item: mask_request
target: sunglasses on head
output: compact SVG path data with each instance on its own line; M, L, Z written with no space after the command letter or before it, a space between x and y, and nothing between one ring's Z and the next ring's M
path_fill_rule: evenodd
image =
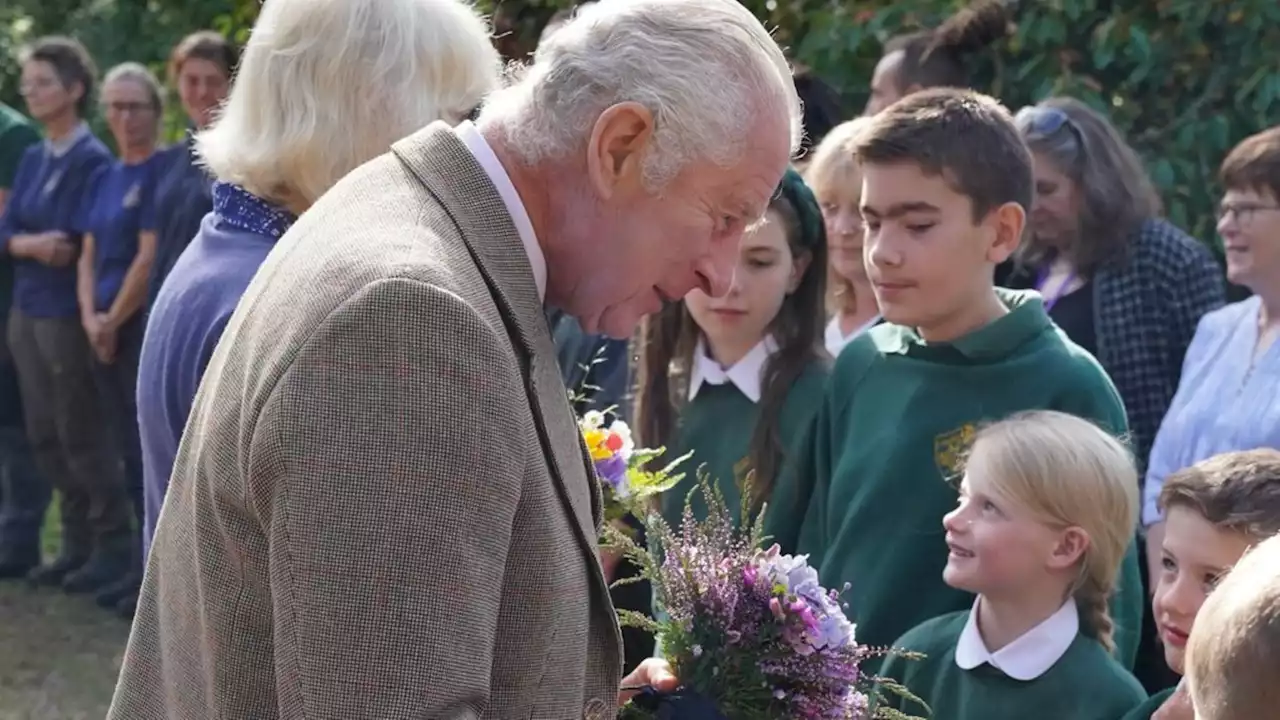
M1084 136L1070 116L1064 111L1055 107L1038 105L1025 107L1018 111L1014 118L1016 126L1026 139L1033 140L1053 137L1065 127L1071 134L1080 153L1085 153L1086 145Z

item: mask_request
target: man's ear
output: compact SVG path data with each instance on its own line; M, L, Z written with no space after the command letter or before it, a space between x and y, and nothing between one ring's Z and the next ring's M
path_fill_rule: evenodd
M655 120L649 109L637 102L623 102L607 108L597 119L588 143L587 170L591 182L602 198L608 199L621 190L641 186L643 161L653 135Z
M1009 258L1019 247L1026 224L1026 211L1019 203L1010 202L1004 204L992 211L987 220L993 231L991 242L988 248L988 260L994 264L1000 264Z

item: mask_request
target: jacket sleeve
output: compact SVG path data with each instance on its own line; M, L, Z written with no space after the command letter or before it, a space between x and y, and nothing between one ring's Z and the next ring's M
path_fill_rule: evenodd
M299 698L306 720L364 717L478 718L486 711L508 551L528 460L539 452L523 446L526 391L507 335L489 325L459 297L434 286L405 278L376 281L348 300L322 323L271 393L254 429L247 492L268 537L271 591L276 619L276 673L279 697Z

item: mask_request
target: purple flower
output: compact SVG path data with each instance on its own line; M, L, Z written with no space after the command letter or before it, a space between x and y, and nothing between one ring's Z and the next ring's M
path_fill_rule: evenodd
M620 454L616 453L605 459L598 460L594 463L597 474L613 488L615 493L620 497L627 497L627 463Z

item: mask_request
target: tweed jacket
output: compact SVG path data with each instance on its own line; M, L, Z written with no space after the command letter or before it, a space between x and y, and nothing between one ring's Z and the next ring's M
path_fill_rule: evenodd
M284 236L252 282L215 351L188 422L148 562L140 602L109 717L113 720L259 720L614 717L621 664L620 637L596 548L601 499L573 416L527 255L501 197L478 163L449 127L439 122L402 141L337 184Z

